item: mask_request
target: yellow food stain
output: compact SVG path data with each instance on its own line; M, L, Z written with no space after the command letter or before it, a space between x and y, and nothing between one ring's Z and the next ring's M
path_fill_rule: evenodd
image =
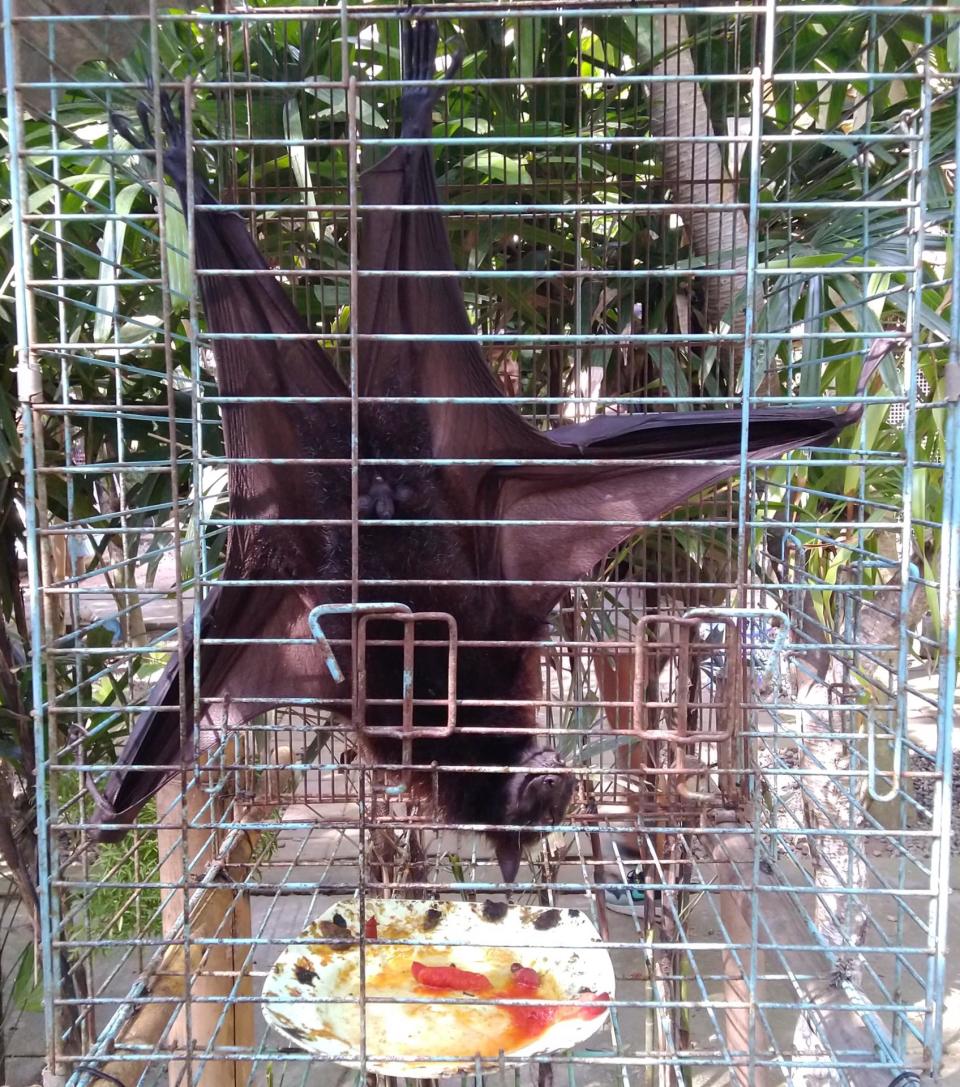
M366 949L366 997L375 999L365 1005L367 1049L370 1058L396 1056L496 1057L501 1049L510 1052L527 1044L546 1031L548 1023L533 1026L517 1019L506 1007L495 1003L498 992L502 1000L511 980L511 964L516 961L517 949L501 948L430 947L426 948L377 946ZM410 969L414 960L429 966L456 965L485 975L493 987L480 994L428 988L415 983ZM312 1008L324 1021L311 1029L350 1048L360 1045L360 1007L356 1004L318 1004ZM359 960L355 954L338 965L326 991L341 997L359 997ZM553 975L541 972L541 987L529 996L539 999L565 999ZM410 997L470 1000L462 1004L401 1002Z

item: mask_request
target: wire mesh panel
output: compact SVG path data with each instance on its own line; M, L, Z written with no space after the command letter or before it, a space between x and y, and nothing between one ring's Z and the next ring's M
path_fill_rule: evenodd
M22 424L27 608L8 622L29 645L47 1071L66 1083L326 1084L375 1077L623 1084L907 1084L938 1072L943 1056L960 509L955 227L957 24L941 5L434 4L413 12L387 6L222 4L188 13L130 4L105 12L4 3L10 200L4 222L17 290L3 327L17 351Z

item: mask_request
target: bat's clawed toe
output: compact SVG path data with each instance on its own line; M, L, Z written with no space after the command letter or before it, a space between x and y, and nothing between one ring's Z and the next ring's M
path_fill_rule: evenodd
M141 126L146 147L155 147L155 141L151 121L149 104L142 100L137 103L136 110Z
M424 8L411 9L410 18L403 26L403 79L408 80L426 80L433 78L438 36L436 23L432 20L422 18Z
M111 111L110 118L115 129L125 141L133 147L141 151L149 151L150 149L143 138L135 133L127 118L120 114Z
M172 143L181 143L184 138L184 108L182 98L180 104L180 113L178 117L174 110L172 99L166 92L162 92L160 98L161 118L165 135Z
M464 48L458 48L452 57L444 74L443 78L448 81L456 78L460 71L466 54Z
M135 107L142 134L138 135L126 117L119 113L111 112L110 117L116 131L132 146L145 153L156 151L157 143L153 125L153 108L147 100L141 99ZM185 146L184 106L181 98L179 117L175 111L172 99L166 91L160 93L160 114L161 128L169 150L177 151Z
M411 17L403 26L403 46L402 69L403 79L421 85L404 87L401 100L402 129L401 135L407 137L422 137L430 131L432 107L443 92L438 85L430 86L429 81L434 81L439 33L436 21L420 17L419 9L411 9ZM453 67L445 74L449 78L453 73ZM455 58L454 65L458 68L460 60Z

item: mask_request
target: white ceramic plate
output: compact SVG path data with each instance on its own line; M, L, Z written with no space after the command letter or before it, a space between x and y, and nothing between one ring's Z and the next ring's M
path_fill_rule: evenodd
M475 1069L478 1056L484 1065L496 1063L501 1050L508 1059L569 1049L592 1035L607 1020L608 1009L576 1003L615 997L613 964L589 918L579 910L474 903L391 900L367 902L366 918L376 917L377 941L359 945L359 904L353 900L335 904L306 928L303 941L285 948L263 985L264 1015L269 1024L299 1047L351 1067L358 1067L361 1035L360 962L364 954L367 1068L383 1074L423 1078L457 1074ZM472 984L473 992L418 984L411 973L414 960L429 968L451 966L485 976L489 985ZM517 985L514 962L535 971L541 982L536 990ZM570 1004L506 1004L502 1001L574 1001Z

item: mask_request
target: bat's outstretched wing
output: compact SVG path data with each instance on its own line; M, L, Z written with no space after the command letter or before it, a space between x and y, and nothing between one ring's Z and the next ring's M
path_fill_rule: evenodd
M700 492L725 481L739 472L743 418L739 409L596 417L586 423L553 429L546 434L569 456L583 458L583 463L498 471L493 519L498 521L498 575L510 581L572 581L580 578L639 527L658 520ZM842 412L828 407L764 409L751 412L746 434L749 459L772 459L798 447L828 445L841 431L861 418L862 408L856 404ZM520 606L550 608L563 587L532 585L511 591ZM871 374L888 348L887 342L878 345L863 372ZM626 465L603 465L606 458L632 461Z
M360 268L389 270L390 275L363 275L360 288L361 388L366 397L417 396L439 400L424 407L432 457L567 462L443 469L464 516L497 522L496 546L482 548L487 567L480 576L522 580L551 580L555 586L517 588L511 595L516 607L545 614L562 592L562 582L579 579L639 525L658 519L700 491L737 474L743 419L740 410L655 413L598 417L586 423L547 431L536 430L503 398L472 332L457 277L429 275L454 269L444 217L440 212L431 147L409 144L397 148L360 178L365 205L364 222ZM750 412L748 450L753 458L772 458L799 446L827 444L861 415L856 404L843 412L826 407L762 409ZM435 75L436 24L422 20L405 28L405 76L426 82ZM437 82L404 92L402 136L422 139L432 131L432 108L445 85ZM865 368L865 381L889 346L881 342ZM542 521L542 525L509 525L517 520Z

